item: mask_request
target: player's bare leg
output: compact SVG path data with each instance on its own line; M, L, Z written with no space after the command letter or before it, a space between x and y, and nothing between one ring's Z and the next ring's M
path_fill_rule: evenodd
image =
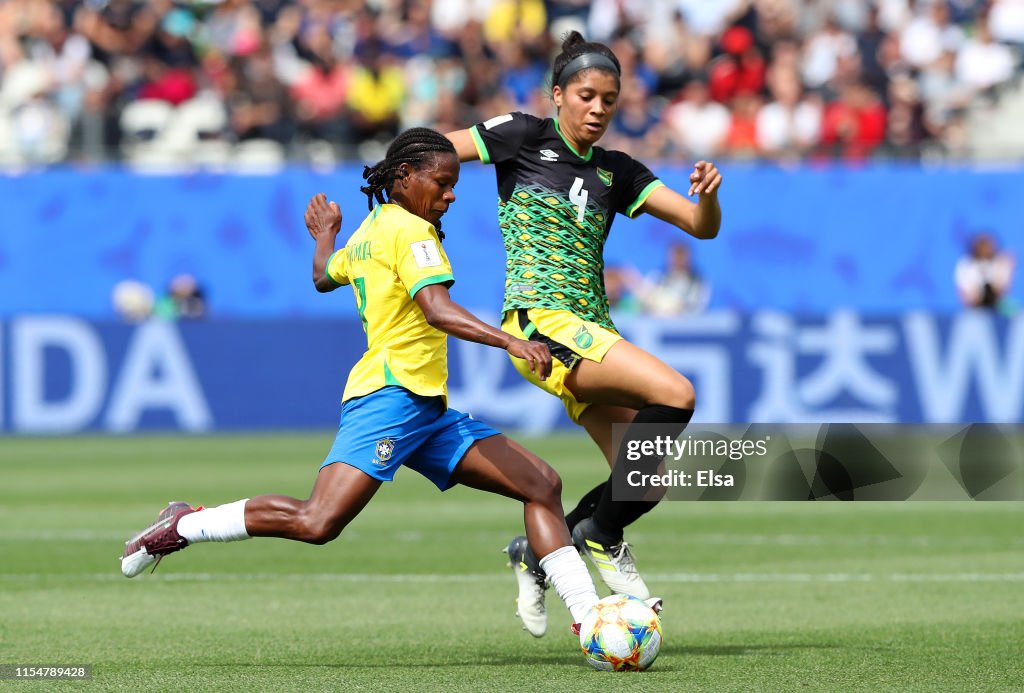
M637 414L637 409L620 406L604 404L593 404L586 409L581 416L579 423L598 447L608 463L609 468L613 467L616 457L616 451L613 445L612 426L616 424L629 424L634 420Z
M624 339L614 344L600 363L583 359L567 377L566 384L579 401L603 404L640 410L648 406L659 405L693 409L695 401L694 388L688 379L653 355Z
M360 513L383 483L356 468L339 461L321 468L309 499L304 501L281 495L263 495L254 497L247 502L245 508L245 526L250 536L280 537L320 545L336 539L348 523Z
M633 422L638 410L611 405L596 404L588 407L581 416L579 422L603 454L609 467L613 467L616 453L613 447L612 425L617 424L627 424ZM581 520L591 517L602 495L607 482L607 478L585 494L571 511L565 515L570 534Z
M360 512L374 495L381 483L359 470L342 463L334 463L320 470L309 499L301 500L281 495L262 495L211 508L194 508L183 502L173 502L160 513L156 522L128 541L121 559L122 573L127 577L134 577L150 566L155 566L165 556L195 543L207 541L235 541L257 536L279 537L315 544L324 544L336 538L347 524Z
M571 612L574 621L579 622L598 598L586 567L573 546L564 519L561 501L561 479L551 467L517 443L504 436L494 436L476 442L461 460L453 475L453 482L511 497L524 503L524 519L529 545L538 559L538 566L548 579ZM517 581L519 585L518 612L527 630L539 638L546 632L547 616L544 601L546 583L520 579L517 569Z

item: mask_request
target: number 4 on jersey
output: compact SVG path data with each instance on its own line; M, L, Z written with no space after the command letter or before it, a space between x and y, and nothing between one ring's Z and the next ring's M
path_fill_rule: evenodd
M584 181L581 177L576 177L569 193L569 201L577 206L577 221L582 224L584 220L585 210L589 195L588 191L583 188Z

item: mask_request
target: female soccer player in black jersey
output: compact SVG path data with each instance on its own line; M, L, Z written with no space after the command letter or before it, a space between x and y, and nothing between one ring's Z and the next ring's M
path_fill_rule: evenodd
M699 239L715 238L722 220L717 194L723 178L713 163L698 161L689 177L689 195L697 195L697 204L663 184L647 167L624 153L596 147L614 116L620 92L620 65L612 50L600 43L588 42L577 32L570 32L553 64L551 94L558 117L540 118L520 112L497 116L465 130L448 133L462 161L478 160L495 165L499 196L499 222L507 256L503 329L518 336L547 343L555 357L553 371L546 381L539 381L519 359L512 360L521 374L539 387L561 398L571 419L585 428L613 468L622 461L612 443L612 424L662 424L681 432L693 414L695 395L692 382L659 359L620 337L611 320L603 278L603 246L616 212L632 218L645 211ZM657 501L613 501L610 479L586 494L567 518L576 546L588 555L611 590L647 599L649 593L623 536L623 529L652 508ZM523 537L516 537L508 548L520 587L519 612L528 630L539 636L545 631L544 578ZM639 465L656 466L660 460L646 459ZM631 428L626 436L639 436L639 428Z

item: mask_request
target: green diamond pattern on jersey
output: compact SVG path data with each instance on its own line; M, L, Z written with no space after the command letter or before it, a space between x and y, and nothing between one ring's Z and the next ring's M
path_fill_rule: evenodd
M578 220L578 207L571 202L568 195L554 192L542 186L518 186L507 202L499 202L499 221L507 254L504 311L522 308L541 308L570 311L582 319L613 329L603 278L603 250L606 234L606 219L603 213L586 208L582 224Z

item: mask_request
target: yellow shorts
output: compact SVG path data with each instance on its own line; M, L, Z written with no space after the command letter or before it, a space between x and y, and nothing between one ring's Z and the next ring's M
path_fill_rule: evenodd
M521 375L535 385L561 399L571 420L578 425L580 417L590 404L578 401L565 385L565 380L582 358L600 363L613 345L623 338L616 332L592 322L585 321L568 311L545 309L518 309L505 312L501 328L513 336L547 344L553 356L552 374L543 382L531 371L527 362L522 359L510 357L514 366Z

